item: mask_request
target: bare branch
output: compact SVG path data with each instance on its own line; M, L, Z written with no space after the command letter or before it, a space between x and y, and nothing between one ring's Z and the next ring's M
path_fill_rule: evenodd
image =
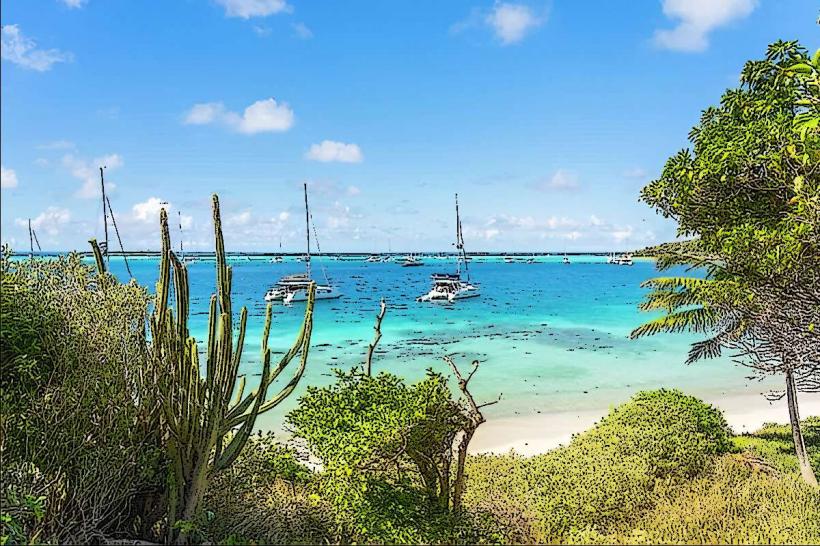
M383 297L380 303L380 310L376 317L376 321L374 327L375 334L372 343L369 345L365 363L365 373L367 376L371 376L372 357L376 347L382 336L381 329L381 324L386 312L386 303Z

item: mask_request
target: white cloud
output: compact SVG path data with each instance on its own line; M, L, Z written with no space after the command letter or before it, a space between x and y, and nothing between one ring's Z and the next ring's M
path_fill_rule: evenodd
M350 185L349 187L348 185L346 192L348 196L356 196L361 194L361 189L358 187L354 185Z
M646 169L639 167L635 167L627 170L622 175L628 178L633 178L642 179L647 177L648 173Z
M68 169L72 176L82 181L82 185L75 195L78 197L86 199L92 199L100 197L101 193L100 186L99 167L105 167L106 174L123 166L123 159L117 154L111 154L104 156L95 158L89 161L77 157L72 154L65 154L62 159L63 166ZM116 187L116 183L106 180L106 191L113 191Z
M251 221L252 217L251 211L247 210L240 213L233 214L228 216L226 220L226 225L231 226L236 226L247 225Z
M217 3L225 8L225 12L228 17L238 17L246 19L254 17L264 17L282 12L289 12L293 9L287 4L285 0L216 0Z
M64 5L71 9L78 9L84 6L87 2L87 0L58 0Z
M333 162L360 163L363 159L363 155L358 145L354 144L348 144L335 141L325 140L318 144L313 144L305 155L307 159L323 162Z
M272 98L264 100L256 101L245 109L242 115L232 111L227 110L221 102L202 103L194 105L185 115L184 123L190 125L221 124L237 132L245 134L253 134L265 132L281 132L289 130L294 124L294 114L286 102L278 103Z
M577 174L563 169L558 169L549 178L535 184L534 188L544 191L572 191L577 190L580 186Z
M297 37L301 39L305 40L309 39L313 37L313 33L310 28L308 28L304 23L298 22L300 23L293 23L292 27Z
M67 140L56 140L48 143L37 146L38 149L51 150L61 150L74 149L76 145L72 142Z
M132 207L132 215L134 220L141 222L150 223L157 222L159 218L160 210L164 208L169 212L172 208L171 204L157 197L151 197L143 202L134 204Z
M678 20L676 28L655 30L654 39L655 44L663 48L687 52L700 52L708 49L710 32L735 20L747 17L757 6L758 0L663 0L663 12L669 19Z
M8 189L12 188L16 188L18 185L18 179L16 173L13 169L8 169L4 166L0 166L0 188Z
M42 72L49 70L56 63L72 61L73 54L55 49L38 49L35 41L25 36L17 25L4 25L0 31L0 58L16 64L24 68Z
M71 215L68 209L51 206L31 220L31 227L36 231L44 232L51 236L59 235L60 231L60 227L70 221ZM28 219L18 218L14 220L16 224L22 227L28 227Z
M528 6L522 4L506 3L496 3L490 13L486 16L485 21L493 30L497 38L505 45L517 43L524 39L528 33L543 23L543 18L536 16Z

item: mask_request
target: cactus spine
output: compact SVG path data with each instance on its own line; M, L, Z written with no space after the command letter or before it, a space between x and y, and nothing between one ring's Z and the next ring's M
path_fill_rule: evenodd
M168 512L168 539L182 543L188 540L187 532L176 530L178 521L193 522L210 478L233 463L251 435L258 415L276 406L292 392L305 370L311 337L315 286L310 285L304 320L294 344L272 370L268 340L271 323L271 305L267 307L261 348L262 366L259 387L245 395L245 377L238 374L246 329L247 309L243 307L240 313L237 339L235 344L231 300L232 269L226 263L218 197L213 194L212 201L216 256L216 292L210 299L209 326L204 379L201 373L197 343L188 331L189 289L187 270L171 249L167 213L161 210L162 253L155 305L150 321L153 344L152 353L158 375L167 430L167 450L170 461ZM275 394L268 398L268 388L298 354L299 363L291 380ZM172 283L176 315L169 305Z

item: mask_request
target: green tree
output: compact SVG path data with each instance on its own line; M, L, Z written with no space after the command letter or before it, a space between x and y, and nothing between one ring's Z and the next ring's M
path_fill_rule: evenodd
M820 311L820 229L818 222L820 175L820 84L820 51L812 57L794 41L772 43L764 60L748 62L742 71L740 88L727 90L718 106L707 108L689 135L694 149L683 150L668 160L659 178L643 188L641 199L678 223L680 236L697 237L697 243L658 262L663 266L685 263L706 267L707 279L659 278L645 284L653 289L642 306L643 310L663 310L667 314L636 329L632 336L687 330L708 334L709 338L693 345L688 361L717 356L722 348L739 349L746 364L763 374L783 374L796 452L806 481L816 485L800 429L797 390L817 390L820 358L820 331L817 327Z

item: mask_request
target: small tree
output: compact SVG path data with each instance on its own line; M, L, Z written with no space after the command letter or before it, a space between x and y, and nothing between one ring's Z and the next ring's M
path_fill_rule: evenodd
M675 278L653 279L645 284L654 289L641 308L648 310L663 309L667 314L636 329L632 337L685 330L710 334L709 339L693 344L688 361L717 356L722 347L738 350L743 363L764 374L783 374L797 457L805 480L816 485L800 430L797 391L818 388L818 322L820 318L820 194L820 113L820 51L811 58L796 42L778 42L770 46L765 60L748 62L742 73L740 89L726 91L719 106L704 110L700 124L689 133L695 149L682 151L668 160L660 177L643 189L642 198L661 213L678 221L680 235L700 237L689 249L658 261L662 267L682 262L707 267L707 279Z

